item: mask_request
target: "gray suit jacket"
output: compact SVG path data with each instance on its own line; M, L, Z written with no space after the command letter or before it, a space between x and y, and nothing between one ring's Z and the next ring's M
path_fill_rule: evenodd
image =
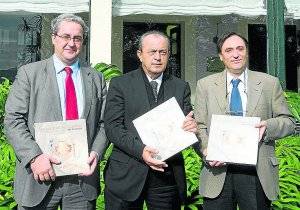
M259 144L258 159L256 167L259 179L266 195L270 200L276 200L279 192L278 179L278 161L274 153L275 147L275 140L284 137L293 133L295 128L294 120L290 113L278 79L267 74L248 70L247 105L247 111L246 116L255 117L259 117L267 122L267 128L265 137ZM198 81L195 99L195 117L198 124L198 136L201 143L201 148L202 152L207 147L209 130L212 114L224 114L229 110L226 95L226 71L209 76ZM225 179L227 167L212 167L205 165L202 170L200 181L200 194L206 197L213 198L217 197L222 190Z
M40 203L45 196L50 187L51 182L46 182L40 183L34 180L32 172L30 168L30 160L43 152L41 150L35 141L34 123L39 122L59 121L63 120L62 115L58 88L52 56L51 58L24 66L20 68L10 91L6 104L6 113L4 121L5 131L8 138L15 151L17 159L14 187L15 199L19 205L31 207ZM89 67L85 67L81 66L81 74L83 83L84 95L84 113L82 118L86 119L88 143L89 151L96 151L101 158L103 154L107 144L102 117L103 115L106 97L106 88L103 76ZM90 177L79 177L80 184L83 194L88 200L92 200L96 199L99 192L99 172L98 168Z

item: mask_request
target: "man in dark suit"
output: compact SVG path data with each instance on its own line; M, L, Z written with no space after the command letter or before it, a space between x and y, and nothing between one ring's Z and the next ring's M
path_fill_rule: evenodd
M78 57L82 47L83 41L88 29L81 18L72 14L63 14L52 20L52 42L54 46L54 55L48 59L23 66L19 69L16 79L13 84L6 103L6 113L4 123L7 136L15 151L17 159L16 166L16 175L14 183L15 198L18 204L18 209L57 209L58 205L63 209L95 209L96 199L99 193L99 179L98 162L107 145L102 118L106 96L106 88L103 76L92 69L81 64ZM91 168L80 176L74 175L56 177L51 165L61 163L57 159L42 152L35 140L34 123L78 119L79 117L86 120L89 155L86 159Z
M200 187L200 194L204 196L204 202L203 206L205 210L213 210L217 209L228 210L234 210L238 207L242 210L265 210L270 209L272 199L276 200L279 192L278 179L278 161L275 155L275 140L284 137L293 133L295 128L294 120L289 110L278 78L264 73L249 70L247 67L248 55L248 44L246 39L237 33L232 32L223 35L218 42L218 52L221 60L225 66L225 71L211 75L199 80L197 86L195 100L195 117L198 124L198 135L201 142L201 150L205 158L207 152L208 138L210 127L212 114L222 115L227 114L251 117L260 117L261 121L257 126L259 129L259 139L253 139L253 141L259 141L257 162L256 166L225 163L218 160L211 161L207 161L201 172Z
M190 101L190 89L188 83L173 76L165 72L169 56L169 40L167 36L160 32L156 31L150 31L141 36L138 49L137 54L141 62L141 68L119 77L112 79L110 85L107 98L107 102L105 114L105 128L108 140L114 144L112 153L107 163L105 173L105 206L107 210L141 209L145 200L148 209L175 210L180 209L181 202L186 198L186 187L183 157L180 153L172 157L165 162L152 158L157 152L155 149L143 144L132 122L136 118L142 115L158 105L174 96L187 117L183 125L183 129L192 132L196 132L196 125L191 112L192 108Z

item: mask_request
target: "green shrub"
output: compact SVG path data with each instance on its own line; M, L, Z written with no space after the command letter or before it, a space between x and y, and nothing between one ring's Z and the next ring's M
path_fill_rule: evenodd
M202 167L202 163L201 159L191 146L183 151L183 155L185 164L186 179L187 185L187 200L185 206L186 209L197 210L203 204L203 200L201 196L199 194L199 180L200 172Z
M120 70L116 65L103 63L97 63L93 68L98 71L102 73L103 73L104 77L107 82L108 82L114 77L119 76L123 73Z
M279 177L280 195L278 200L272 203L273 209L283 209L288 210L299 209L300 205L300 161L299 163L300 155L300 139L299 135L295 136L290 136L282 139L276 142L276 155L279 160Z
M103 176L103 172L108 159L112 151L113 146L111 143L105 153L104 157L99 166L100 168L100 184L101 192L97 200L96 207L100 210L104 210L104 188L105 186ZM109 82L113 77L120 76L122 73L119 68L115 65L103 63L97 63L93 68L97 71L101 72L103 74L106 81Z
M12 147L8 144L6 136L4 135L3 128L4 110L5 104L10 87L10 83L8 79L4 79L0 86L0 208L6 208L11 209L15 207L16 203L13 197L13 180L15 169L15 157L14 152Z
M300 122L300 97L299 93L287 91L286 93L285 91L285 96L289 106L291 112L297 121Z
M276 155L279 160L279 179L280 195L278 200L273 202L272 205L273 209L278 210L276 209L294 210L299 209L300 205L300 143L300 136L298 135L286 137L276 142ZM285 95L290 109L293 115L298 122L300 122L299 114L300 112L300 94L292 92L286 92Z
M112 151L113 146L111 143L105 153L104 157L100 164L100 184L101 192L97 200L97 202L96 204L97 210L104 210L104 188L105 186L103 176L103 172L108 159Z
M16 206L16 202L14 201L13 192L13 179L15 171L15 157L13 149L8 143L4 142L2 142L0 146L0 208L3 207L9 207L9 209L11 209Z

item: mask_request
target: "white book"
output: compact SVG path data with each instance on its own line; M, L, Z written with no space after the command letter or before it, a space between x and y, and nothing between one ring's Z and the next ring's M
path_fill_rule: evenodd
M259 129L254 126L260 122L260 117L244 117L240 116L220 115L212 115L208 144L206 160L214 161L213 160L229 163L243 164L256 165L257 161L258 146L259 140Z
M163 161L167 159L186 148L194 143L198 141L194 133L182 130L182 127L185 117L183 112L174 97L161 104L148 112L137 118L133 122L143 143L146 145L157 149L159 152L155 158Z

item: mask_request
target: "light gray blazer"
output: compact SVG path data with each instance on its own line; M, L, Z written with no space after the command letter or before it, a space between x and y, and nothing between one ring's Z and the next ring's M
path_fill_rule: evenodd
M9 141L13 147L15 151L17 159L14 186L15 199L19 205L31 207L39 204L45 196L51 186L51 182L46 182L40 183L34 180L32 172L30 168L30 160L43 152L41 150L35 141L34 124L35 122L63 121L58 87L54 68L53 57L45 60L29 64L24 66L19 69L15 80L10 91L5 108L6 113L4 121L5 131ZM101 158L107 145L103 122L103 115L107 93L104 79L102 75L89 67L85 67L81 66L81 71L84 93L84 113L82 118L86 119L88 143L89 151L96 151ZM96 199L99 192L99 172L98 168L90 177L79 177L80 186L84 195L88 200L92 200Z
M255 117L259 117L267 122L267 127L266 134L263 141L259 143L258 159L256 167L259 179L266 195L270 200L276 200L279 192L278 178L278 161L274 154L275 146L275 140L284 137L293 133L295 128L294 120L289 110L278 79L267 74L248 70L247 91L247 111L246 116ZM199 80L197 84L195 100L195 109L194 113L198 126L198 137L201 143L201 152L207 147L208 137L212 114L225 114L229 109L226 94L226 71L215 74ZM222 190L225 179L227 167L212 167L205 165L201 171L200 182L200 194L209 198L214 198L218 196Z

